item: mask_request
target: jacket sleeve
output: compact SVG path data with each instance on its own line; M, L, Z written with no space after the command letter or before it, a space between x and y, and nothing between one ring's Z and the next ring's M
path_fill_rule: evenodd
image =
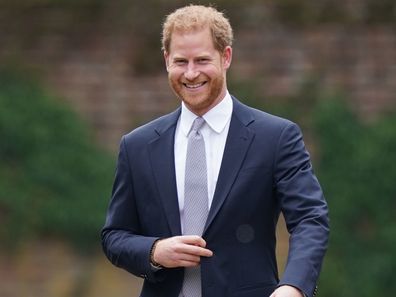
M109 260L116 266L122 268L135 275L146 279L153 282L159 281L161 272L155 272L150 265L150 252L153 244L157 237L149 237L141 235L141 230L139 221L139 217L135 201L134 192L134 188L131 173L130 163L128 161L128 156L124 136L121 141L111 199L107 212L106 221L101 233L102 245L104 252Z
M316 285L324 255L327 248L329 231L328 208L319 183L313 171L309 155L304 146L300 129L293 123L289 123L283 130L279 139L277 150L277 155L274 161L275 183L276 194L282 210L290 236L289 243L289 253L284 273L279 285L291 285L297 287L307 296L313 296L316 291Z

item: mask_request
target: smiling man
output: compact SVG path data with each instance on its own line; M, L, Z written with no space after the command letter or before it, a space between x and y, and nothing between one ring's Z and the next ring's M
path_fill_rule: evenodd
M309 155L304 146L300 129L292 122L246 106L228 92L226 78L232 59L232 28L223 14L211 7L192 5L178 9L168 16L163 26L163 50L170 86L181 101L181 107L175 111L136 129L122 138L111 200L102 234L102 242L105 253L113 264L145 279L140 297L299 297L316 295L316 284L327 245L329 228L327 205L318 181L313 172ZM284 215L290 235L289 255L283 276L279 280L275 254L276 240L275 236L276 224L281 211Z
M210 28L206 26L202 28L184 30L180 29L176 29L172 32L171 39L172 41L164 52L165 59L171 87L179 98L181 98L188 109L199 116L203 115L219 103L226 96L226 72L231 63L232 51L231 46L226 46L222 51L218 51L214 46Z

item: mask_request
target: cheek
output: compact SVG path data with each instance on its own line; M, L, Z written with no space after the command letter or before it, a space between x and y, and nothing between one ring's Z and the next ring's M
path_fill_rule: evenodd
M222 68L219 67L219 65L211 65L213 66L209 67L203 72L207 73L205 74L212 78L218 78L218 77L223 75L223 71Z
M169 71L168 74L168 78L170 81L174 81L177 80L177 74L176 76L175 72Z
M168 72L168 77L173 80L177 80L182 76L183 72L184 71L173 69L169 69Z

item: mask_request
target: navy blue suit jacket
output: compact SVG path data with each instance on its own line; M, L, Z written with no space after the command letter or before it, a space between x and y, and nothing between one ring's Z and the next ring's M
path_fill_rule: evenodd
M305 148L300 130L294 123L249 107L233 98L233 112L216 189L203 236L214 255L201 261L203 297L268 297L278 285L287 284L297 287L308 296L313 295L327 243L329 229L327 206L317 179L313 172L309 155ZM183 268L165 269L155 272L151 268L149 258L150 250L155 239L181 235L181 229L176 184L174 158L174 138L176 125L180 114L180 109L136 129L122 138L111 200L102 234L102 242L105 253L113 264L145 279L140 297L177 297L182 284ZM279 281L275 253L276 238L275 231L280 211L284 214L290 236L289 255L283 276Z

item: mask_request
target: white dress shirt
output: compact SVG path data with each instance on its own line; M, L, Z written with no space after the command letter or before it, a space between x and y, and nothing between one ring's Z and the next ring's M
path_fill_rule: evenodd
M206 122L200 130L205 142L205 149L207 165L208 191L208 207L210 208L213 198L223 156L225 145L229 129L233 107L233 103L228 91L223 100L202 116ZM185 168L188 140L188 136L193 122L197 116L193 113L182 102L181 114L178 121L175 134L175 143L174 147L177 190L182 230L184 222L184 194Z

